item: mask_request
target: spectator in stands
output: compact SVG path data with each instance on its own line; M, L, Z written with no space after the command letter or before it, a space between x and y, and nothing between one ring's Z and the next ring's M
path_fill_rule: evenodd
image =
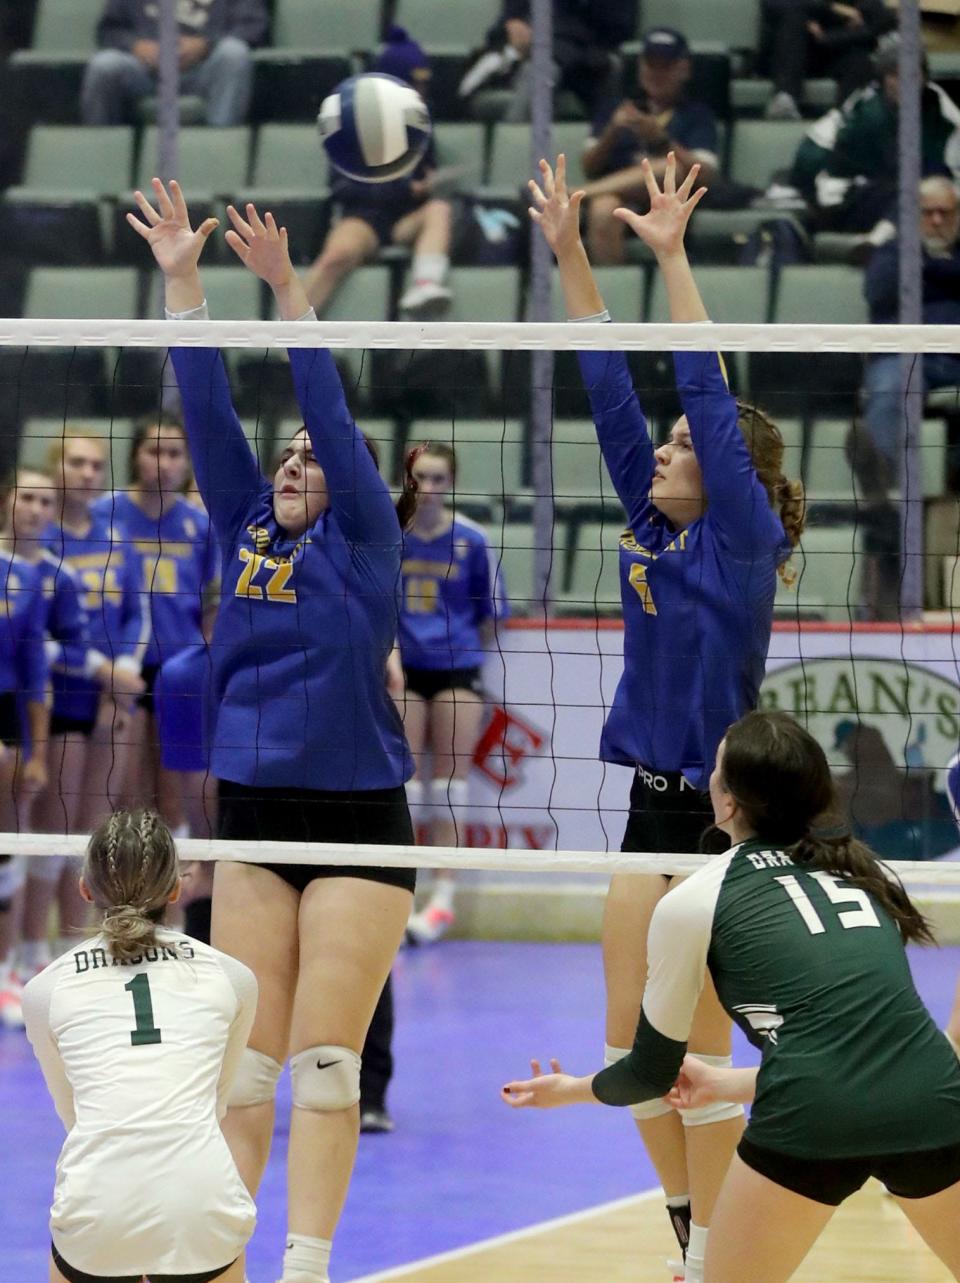
M794 162L791 181L811 203L816 229L867 233L895 215L898 166L899 41L895 34L882 39L874 60L876 81L815 122L801 143ZM929 81L925 55L923 65L921 166L924 175L945 174L960 181L960 111L941 86Z
M762 0L760 64L774 81L775 93L766 110L767 119L799 120L803 81L806 76L829 76L837 81L839 101L871 81L873 70L871 56L880 37L896 26L896 15L880 0L849 0L848 4L828 0Z
M710 107L685 96L693 68L686 37L672 28L660 27L647 31L639 61L638 77L641 93L638 98L627 98L594 118L592 137L588 140L582 162L587 182L587 242L593 264L618 264L625 260L625 224L613 216L613 210L623 205L643 212L648 206L647 188L640 162L649 157L655 177L662 178L669 151L676 156L677 183L681 182L694 163L701 165L701 179L708 185L718 169L718 140L716 119Z
M265 0L181 0L178 4L180 92L200 95L206 100L207 123L212 126L229 126L243 123L247 117L252 87L251 49L266 39L269 21ZM158 5L152 0L107 0L97 28L98 50L87 65L81 92L81 118L86 125L111 125L125 122L140 99L156 92L159 58Z
M944 176L931 176L920 183L920 205L922 248L922 321L926 324L960 324L960 195L955 184ZM900 357L896 354L874 356L868 364L863 392L864 420L872 441L888 465L891 481L896 475L898 453L902 443L902 395L900 383ZM899 319L899 241L892 238L875 251L866 269L864 290L873 324L896 323ZM960 356L940 353L924 355L918 369L923 391L941 387L960 385Z
M637 17L637 0L553 0L553 37L554 87L572 92L581 102L587 115L592 119L602 110L610 108L619 99L622 62L618 52L619 45L635 36ZM512 122L526 121L530 115L533 79L530 57L533 37L530 0L503 0L501 18L488 35L488 44L519 65L513 80L513 98L505 118Z
M450 202L432 194L437 172L432 142L425 157L411 175L404 178L374 185L353 181L331 168L331 194L336 207L336 220L320 253L303 280L310 303L319 315L335 290L353 270L375 255L382 244L412 245L411 283L398 304L402 313L420 318L440 315L448 307L452 294L444 284L449 264L452 209ZM386 42L371 68L407 81L426 99L431 75L429 61L421 46L400 27L391 27Z

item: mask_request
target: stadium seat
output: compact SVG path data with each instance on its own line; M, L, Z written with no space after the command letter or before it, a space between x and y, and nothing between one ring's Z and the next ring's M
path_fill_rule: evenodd
M620 266L601 266L593 269L594 276L606 307L614 321L626 323L639 322L644 318L647 281L647 269L634 265ZM558 274L553 283L552 299L553 319L558 322L568 320Z
M430 96L430 109L434 122L458 121L467 117L466 102L459 95L459 87L470 64L471 54L465 43L459 40L446 44L435 42L430 38L423 38L420 42L424 47L431 66Z
M457 483L455 493L456 501L469 507L485 500L492 505L502 506L516 499L523 489L524 428L519 420L494 420L458 419L433 421L420 420L411 425L407 438L408 447L428 439L449 443L455 449L457 457Z
M90 319L137 318L138 280L136 272L128 268L104 267L98 268L36 268L29 275L22 315L33 318Z
M855 499L855 486L853 472L846 456L846 441L852 425L849 420L818 419L812 424L804 479L809 503L842 501L851 502Z
M439 45L464 45L471 49L483 46L486 31L499 19L502 9L501 0L471 0L467 3L453 3L449 0L396 0L395 20L406 29L414 39L424 44L435 43Z
M62 439L65 427L89 430L92 436L100 437L108 443L111 473L105 480L105 489L125 487L128 483L128 460L133 427L129 420L85 417L66 420L62 416L53 418L30 418L23 424L18 455L18 464L25 467L45 467L48 450L54 441Z
M515 199L519 193L525 192L527 183L537 172L533 163L530 126L526 124L501 123L494 127L488 181L488 193ZM552 146L555 153L564 152L567 158L569 182L572 186L585 182L581 166L583 148L589 133L589 125L584 122L566 122L554 126L552 133Z
M274 48L302 51L347 52L373 49L379 43L381 35L381 0L350 0L349 4L340 0L276 0L273 19L272 40Z
M264 124L257 130L252 185L234 193L240 209L250 199L262 212L271 211L279 223L288 228L291 256L296 264L310 264L321 248L329 225L328 166L314 125Z
M533 525L528 521L493 525L488 532L501 566L513 614L519 616L530 616L540 606L533 601L533 589L535 546Z
M358 269L351 274L330 300L323 314L324 319L334 321L381 321L390 319L390 273L388 268L381 266L370 266ZM374 376L372 354L369 350L338 351L334 354L347 382L357 391L363 388L369 390Z
M34 26L32 48L13 51L4 69L4 104L12 118L53 123L73 123L79 119L79 99L83 69L95 47L95 28L103 9L103 0L39 0Z
M562 590L556 593L557 604L565 613L591 616L598 614L613 614L621 612L619 560L619 541L623 528L622 522L606 521L582 523L575 526L569 575Z
M253 321L266 319L263 296L263 288L259 279L238 263L238 266L205 266L202 271L203 286L208 303L211 318L217 320ZM163 316L163 279L157 272L151 285L149 315L154 316Z
M759 0L641 0L638 35L653 27L668 26L681 30L691 44L715 42L719 39L730 49L751 50L757 47L759 32Z
M320 146L314 124L322 101L340 82L351 74L354 68L353 60L348 54L321 50L302 51L298 49L281 48L277 49L258 49L253 51L254 78L250 119L256 123L272 121L311 122L316 146Z
M470 191L483 185L486 172L486 127L476 122L438 123L434 128L435 151L438 170L450 169L449 181L441 188L444 194L452 190L463 190Z
M126 127L92 128L35 125L29 136L22 182L5 192L2 224L5 241L16 244L18 257L25 263L79 264L103 261L105 249L103 200L129 187L133 158L134 131Z
M860 599L861 560L857 527L852 525L818 527L809 526L802 537L800 547L793 553L793 564L798 577L792 589L779 581L775 609L779 617L810 617L833 621L848 621L855 616Z
M557 420L554 425L552 448L553 491L556 498L565 501L575 501L587 505L597 505L606 502L617 503L617 496L602 458L593 421Z
M791 169L797 148L809 124L804 121L740 120L734 123L730 151L729 172L733 181L764 190L768 187L775 173Z
M201 195L230 196L247 185L250 166L251 130L246 125L218 129L191 125L180 130L178 141L178 179L188 197ZM137 169L136 186L149 193L151 178L157 173L159 136L157 126L149 126L143 131Z
M33 51L39 53L63 52L88 54L94 50L96 27L104 7L103 0L39 0L31 45Z
M733 111L738 115L762 113L774 95L774 85L772 80L758 77L732 79L730 90ZM837 82L831 78L810 78L803 83L801 103L818 115L824 113L836 104L838 92Z

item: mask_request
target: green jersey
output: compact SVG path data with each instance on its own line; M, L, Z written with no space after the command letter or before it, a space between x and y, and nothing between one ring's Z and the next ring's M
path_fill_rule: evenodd
M649 935L649 974L637 1036L630 1056L594 1077L594 1093L608 1104L626 1104L666 1094L678 1072L707 966L723 1006L763 1054L747 1136L755 1144L800 1158L853 1157L924 1150L960 1142L960 1063L916 992L899 929L876 899L840 877L795 865L785 852L751 840L718 857L667 894L654 912Z

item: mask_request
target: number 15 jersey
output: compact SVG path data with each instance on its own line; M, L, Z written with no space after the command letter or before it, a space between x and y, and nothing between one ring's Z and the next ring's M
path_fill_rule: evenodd
M114 962L102 936L89 939L55 961L25 986L23 1001L26 1028L60 1117L68 1132L59 1160L50 1227L57 1250L74 1268L93 1275L194 1274L228 1265L237 1257L254 1229L255 1211L219 1127L254 1017L258 987L252 972L240 962L182 934L163 930L135 964Z

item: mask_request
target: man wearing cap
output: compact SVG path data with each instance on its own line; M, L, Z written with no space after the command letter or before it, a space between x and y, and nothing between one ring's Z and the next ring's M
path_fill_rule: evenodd
M265 40L269 22L266 0L181 0L177 7L180 92L198 95L205 99L207 124L223 127L245 123L249 107L253 75L251 49ZM86 67L81 93L81 120L88 125L118 125L131 118L131 108L142 98L156 92L159 63L158 5L147 0L107 0L97 27L97 50Z
M614 209L623 205L646 208L646 188L640 162L649 157L656 177L661 178L669 151L676 155L678 184L695 162L701 164L701 180L708 184L718 168L718 140L715 116L708 105L687 98L686 91L693 67L686 38L676 29L660 27L647 31L640 56L638 79L642 93L636 98L625 98L618 106L596 117L581 163L587 178L587 239L591 260L596 264L618 264L624 261L625 225L611 216Z
M436 165L432 140L424 157L410 176L375 185L351 180L331 167L330 186L337 217L322 249L303 281L310 303L319 314L335 291L352 271L375 255L381 245L409 245L412 249L410 280L398 306L405 316L426 319L442 315L453 297L444 282L448 270L452 214L450 202L432 195ZM388 31L386 41L370 69L408 81L426 100L432 75L426 53L402 28L395 26Z

